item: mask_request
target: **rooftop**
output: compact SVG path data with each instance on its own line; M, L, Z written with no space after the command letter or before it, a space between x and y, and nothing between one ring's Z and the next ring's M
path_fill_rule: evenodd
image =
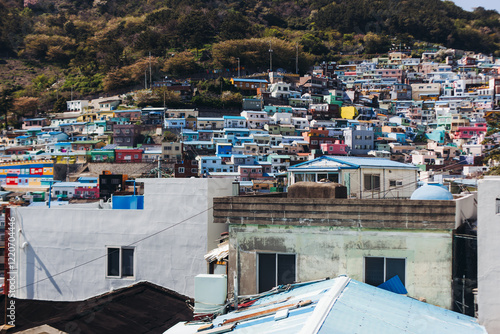
M362 283L344 276L335 279L293 284L277 287L263 294L246 299L239 310L217 317L210 323L179 323L164 334L196 333L202 325L212 326L213 330L207 329L205 333L222 333L228 331L232 333L275 333L317 333L321 334L332 333L446 333L461 334L486 333L485 328L479 325L476 319L444 309L401 295ZM224 331L225 326L232 329Z
M16 310L23 317L16 317L16 326L9 333L19 332L38 327L46 324L61 331L68 331L68 323L84 333L120 333L124 334L151 333L161 333L180 321L192 320L192 312L186 303L190 298L149 282L139 282L139 283L82 301L70 302L61 302L37 300L15 300ZM4 313L3 294L0 309ZM35 331L39 333L44 331Z

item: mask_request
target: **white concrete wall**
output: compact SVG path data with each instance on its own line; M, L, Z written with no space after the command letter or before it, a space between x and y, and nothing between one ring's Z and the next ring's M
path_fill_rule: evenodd
M500 230L500 214L496 214L496 198L500 199L500 177L496 176L488 177L478 181L478 271L478 316L480 324L485 326L489 333L500 333L500 256L500 244L499 240Z
M107 210L74 206L67 206L55 208L12 208L12 215L16 220L16 247L18 298L70 301L84 299L143 280L149 281L189 296L194 296L194 276L207 272L207 264L203 257L206 252L216 246L215 240L228 227L223 224L212 224L213 214L211 209L214 197L232 195L231 179L144 179L145 191L144 210ZM134 245L134 278L106 278L106 246L123 246ZM172 227L166 231L150 236L168 227ZM28 247L20 248L24 242L28 243ZM76 267L89 261L93 261L80 267Z
M456 204L455 227L456 229L463 224L466 219L472 221L477 220L477 192L472 193L463 195L462 197L455 199Z

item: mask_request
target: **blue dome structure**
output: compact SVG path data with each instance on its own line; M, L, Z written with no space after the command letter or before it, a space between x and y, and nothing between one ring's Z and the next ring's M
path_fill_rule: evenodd
M453 200L453 196L450 192L439 185L432 185L426 184L415 190L411 196L410 200Z

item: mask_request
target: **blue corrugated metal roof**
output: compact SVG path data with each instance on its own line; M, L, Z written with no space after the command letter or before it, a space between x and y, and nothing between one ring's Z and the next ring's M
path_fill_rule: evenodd
M82 176L84 177L80 177L79 176L78 181L97 181L98 179L98 177L88 177Z
M236 82L240 81L241 82L255 82L264 83L268 83L268 81L263 79L246 79L234 78L232 79Z
M404 296L373 287L355 280L351 280L333 306L321 328L318 334L341 333L349 334L354 333L364 334L381 333L387 334L398 333L440 333L461 334L486 333L485 329L477 323L476 319Z
M265 334L270 333L278 334L299 333L344 333L348 334L355 333L422 333L485 334L486 330L478 324L476 319L390 292L344 277L339 277L334 279L283 286L254 297L255 303L248 307L215 318L212 323L215 328L225 323L236 324L231 332L240 334L253 333ZM184 324L180 323L164 333L179 334L196 333L201 324ZM288 309L288 315L276 319L276 309ZM297 303L308 300L312 303L297 307Z
M399 294L406 294L408 293L406 289L398 275L397 275L383 283L378 286L378 288L379 288L392 292Z
M242 116L225 116L227 115L223 116L223 119L235 119L242 120L246 120L246 118Z
M370 167L375 168L379 167L380 168L386 167L389 168L418 169L418 167L411 165L398 162L382 158L359 157L347 156L323 156L316 159L299 164L289 168L289 170L309 168L308 167L310 164L312 166L319 161L327 162L330 161L335 164L336 163L344 164L352 167L359 168ZM316 168L318 166L313 166Z

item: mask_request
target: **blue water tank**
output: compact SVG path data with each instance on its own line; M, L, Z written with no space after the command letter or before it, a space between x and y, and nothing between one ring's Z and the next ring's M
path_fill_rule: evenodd
M425 184L413 192L410 199L413 200L453 200L453 195L447 190L443 187L439 185L433 185Z

